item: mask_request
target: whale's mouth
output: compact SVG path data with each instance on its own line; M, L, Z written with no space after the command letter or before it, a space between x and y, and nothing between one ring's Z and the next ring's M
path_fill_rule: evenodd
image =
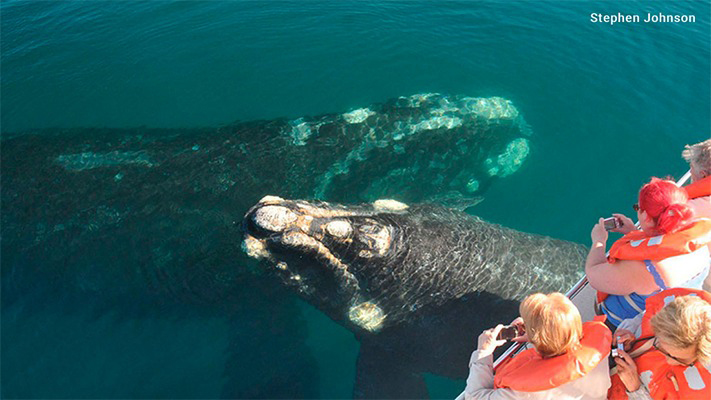
M367 277L355 266L389 257L398 248L398 233L394 228L370 217L385 209L392 212L406 212L407 205L397 202L380 200L372 204L345 208L325 203L313 203L286 200L273 196L266 196L246 213L243 223L244 238L243 248L250 257L264 260L271 270L279 276L286 285L292 287L302 296L313 302L335 319L343 319L369 331L379 330L386 316L381 307L370 301L366 283Z

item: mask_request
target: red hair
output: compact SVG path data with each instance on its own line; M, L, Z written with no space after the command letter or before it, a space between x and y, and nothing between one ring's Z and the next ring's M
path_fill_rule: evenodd
M652 218L655 223L656 229L662 234L674 232L686 225L694 216L693 211L687 203L688 199L688 195L684 189L678 187L673 181L660 179L653 176L650 182L644 185L639 192L639 203L640 209L646 212L648 216Z

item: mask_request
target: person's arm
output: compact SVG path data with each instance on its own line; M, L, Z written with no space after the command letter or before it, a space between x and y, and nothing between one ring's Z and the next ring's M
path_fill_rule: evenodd
M604 223L602 218L600 218L597 224L593 228L591 232L592 245L586 259L585 267L587 275L590 269L607 262L606 253L606 245L608 234L604 227Z
M472 353L469 372L464 393L465 400L513 400L517 398L515 392L510 389L494 389L493 355L489 354L482 357L478 350Z
M586 259L585 270L589 283L597 290L614 295L626 295L634 292L643 293L650 293L657 289L652 276L646 270L643 261L619 260L612 265L607 261L606 252L606 242L608 238L608 234L604 227L602 217L593 228L591 232L592 245Z
M641 385L639 389L633 392L627 392L628 398L630 400L653 400L653 399L647 387L643 385Z
M614 358L614 360L617 366L617 374L628 392L636 392L640 390L640 388L644 386L640 378L636 364L630 355L625 350L618 350L618 356Z
M517 398L514 391L510 389L494 389L493 352L498 346L506 343L505 340L495 340L504 325L498 325L497 327L485 331L478 337L478 348L472 353L469 364L469 373L465 390L465 400L512 400Z
M606 261L598 264L586 265L586 273L589 283L597 290L614 295L627 295L634 292L642 294L652 293L659 288L655 282L653 276L647 271L643 262L634 260L617 260L613 265Z

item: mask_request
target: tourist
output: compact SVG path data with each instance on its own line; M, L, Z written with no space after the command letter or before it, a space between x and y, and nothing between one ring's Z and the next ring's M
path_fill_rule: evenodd
M692 183L684 187L689 197L689 204L697 217L711 218L711 139L692 145L687 145L685 149L682 153L683 158L689 163ZM709 273L702 288L707 291L711 291L711 273Z
M621 214L614 214L622 226L612 230L626 234L615 242L606 257L606 245L608 233L601 218L593 228L591 234L592 246L587 257L585 271L590 284L598 291L599 311L608 317L608 323L615 327L624 319L632 318L644 310L646 298L668 288L681 287L700 289L709 271L709 250L707 245L711 239L711 219L695 219L691 207L687 204L688 198L686 191L678 187L671 181L652 178L639 192L638 203L633 206L637 214L641 229L637 231L631 219Z
M694 211L697 217L711 218L711 139L692 145L687 145L685 149L682 153L683 158L689 163L692 183L684 187L689 197L689 204Z
M607 359L611 343L611 332L601 321L605 317L598 317L593 321L582 323L579 311L569 299L560 293L545 294L537 293L527 297L520 305L521 318L514 322L526 333L516 341L529 340L533 347L509 359L494 372L492 355L496 347L505 344L506 340L496 340L502 325L486 330L479 336L477 350L472 353L470 360L470 370L465 391L465 400L484 399L539 399L605 399L610 383L609 369Z
M711 399L711 325L711 294L701 290L677 288L664 291L647 299L646 310L636 318L624 320L615 334L614 343L621 342L626 350L619 350L619 357L614 358L618 368L608 397L612 399Z

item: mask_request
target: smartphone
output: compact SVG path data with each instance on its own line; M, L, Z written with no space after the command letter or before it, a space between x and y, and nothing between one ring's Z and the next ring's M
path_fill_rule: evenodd
M618 343L616 349L612 349L611 352L611 356L614 357L621 357L619 356L619 352L620 350L624 351L624 344L622 343Z
M612 217L604 219L604 228L608 231L612 231L610 230L618 228L622 225L621 224L618 218L614 217Z
M517 337L521 336L524 332L520 332L518 327L513 325L509 325L502 328L497 337L497 340L505 340L509 341Z

